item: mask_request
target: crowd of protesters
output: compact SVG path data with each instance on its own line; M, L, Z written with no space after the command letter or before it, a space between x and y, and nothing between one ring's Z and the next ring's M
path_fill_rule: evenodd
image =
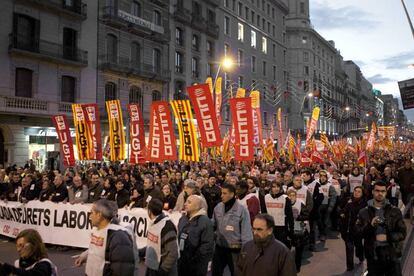
M15 166L0 170L0 200L25 202L32 200L63 202L69 204L98 203L102 200L112 201L119 208L147 208L152 224L150 237L160 237L161 244L159 248L151 240L139 254L145 261L149 275L206 275L210 261L212 275L221 275L227 265L232 275L263 275L296 275L300 270L304 250L315 251L317 242L325 243L329 231L339 231L345 244L347 270L354 270L354 252L361 264L366 258L370 275L380 275L381 267L389 267L398 275L401 246L406 234L405 226L402 220L405 211L414 197L414 164L410 152L377 152L369 155L369 163L363 168L356 164L356 155L348 154L335 164L328 162L324 164L314 163L307 167L289 163L283 157L268 163L257 160L249 163L225 162L218 160L196 163L178 162L138 165L95 163L81 165L61 171L57 170L39 172L29 163L24 167ZM183 211L183 216L177 228L163 211ZM290 252L291 248L295 249L292 257Z

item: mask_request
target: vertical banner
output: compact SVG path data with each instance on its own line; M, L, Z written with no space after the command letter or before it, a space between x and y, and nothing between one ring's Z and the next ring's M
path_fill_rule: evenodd
M75 166L75 158L73 148L73 143L72 139L70 135L70 130L66 116L67 115L54 115L53 117L52 115L52 120L57 132L60 143L61 155L63 159L63 163L65 167Z
M101 136L100 119L98 105L95 103L91 104L83 104L82 107L87 122L91 140L90 147L90 159L97 160L102 160L102 147Z
M243 98L245 97L246 91L244 88L238 88L236 94L236 98Z
M129 129L130 135L130 141L131 147L129 159L129 163L136 164L140 164L145 163L145 156L144 152L145 146L144 120L139 106L138 104L129 104L127 106L130 118L130 125Z
M372 151L374 148L375 137L376 131L376 127L375 122L372 122L371 132L370 133L366 147L367 152L368 151Z
M119 100L113 100L111 101L106 101L106 110L107 108L109 127L110 133L109 137L110 141L110 161L125 160L125 136L123 126L122 110L121 109Z
M216 98L215 105L215 110L218 123L219 127L221 124L221 115L222 97L222 79L220 76L217 80L217 82L215 88L215 100Z
M162 161L167 160L177 160L176 138L175 138L173 125L172 122L168 102L164 101L152 102L155 107L156 115L159 121L161 135L162 139L161 156Z
M253 130L253 124L252 111L251 98L234 98L229 100L233 126L234 126L235 136L235 142L234 146L235 150L235 161L250 161L254 160L254 153Z
M262 126L261 118L260 103L260 92L256 90L250 93L250 95L252 103L252 114L253 120L254 140L254 146L258 146L262 145L263 141Z
M280 145L280 149L279 147L280 150L283 144L283 134L282 117L282 113L281 108L278 108L277 115L278 126L279 132L279 139L280 143L277 143Z
M170 102L177 122L179 132L180 146L180 155L179 153L180 160L199 162L199 153L198 144L195 127L193 121L193 114L192 116L190 101L188 100L175 100Z
M213 108L213 99L211 95L208 90L208 86L209 85L205 84L188 87L187 89L195 114L197 121L200 135L201 139L201 143L204 147L208 147L221 146L222 143L219 125L217 119L216 114Z
M307 146L312 136L316 129L317 123L319 118L320 108L318 107L314 107L311 120L309 124L309 128L307 129L306 144Z
M72 104L73 115L74 119L74 124L76 132L76 141L78 156L79 160L90 160L91 158L89 157L91 140L89 136L88 124L87 124L85 116L81 104Z
M212 96L213 92L213 82L212 77L209 77L207 78L205 83L208 85L209 89L209 92Z
M158 116L157 107L154 103L151 104L150 121L150 128L148 148L147 157L148 161L152 162L156 162L158 163L163 161L162 156L163 158L163 154L160 152L164 150L163 143L163 139L161 131L161 128Z

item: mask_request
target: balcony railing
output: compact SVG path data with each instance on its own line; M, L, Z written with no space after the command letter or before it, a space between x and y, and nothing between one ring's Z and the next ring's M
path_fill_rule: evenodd
M190 23L191 21L191 12L183 7L179 5L175 5L174 8L174 18L182 23Z
M211 22L207 22L207 28L206 30L207 34L213 37L218 38L219 34L219 26L215 23Z
M72 113L72 103L56 102L49 101L40 99L21 97L9 96L0 96L0 112L3 112L17 114L23 114L46 115L53 115L59 113Z
M105 55L99 57L101 69L111 70L117 72L125 74L130 74L146 78L164 80L169 80L171 76L170 70L164 69L158 66L155 66L151 64L142 63L137 60L132 60L128 58L122 57L118 57L116 58Z
M19 1L31 4L39 7L52 9L58 12L62 12L72 16L78 17L83 20L87 18L87 4L83 3L79 0L66 1L64 0L19 0Z
M58 62L69 63L74 65L87 66L88 62L87 56L88 56L87 51L80 50L74 47L70 47L55 43L43 40L39 40L31 39L25 36L20 35L15 33L9 34L9 52L15 52L29 54L35 57L52 59L53 61Z
M206 30L205 25L206 27L206 22L205 18L202 17L202 15L194 13L192 13L191 23L192 27L200 31L204 32Z
M219 5L219 0L207 0L205 1L216 7Z

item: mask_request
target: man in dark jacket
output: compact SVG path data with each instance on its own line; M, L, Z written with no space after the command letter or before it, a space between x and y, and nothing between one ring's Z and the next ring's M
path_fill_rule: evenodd
M26 175L22 180L22 190L19 196L19 201L23 203L39 198L40 190L41 190L39 185L34 181L33 176L34 175Z
M51 195L49 199L51 201L56 203L65 201L68 197L68 192L66 184L63 183L63 177L61 174L57 174L53 182L54 183L54 187Z
M93 172L95 173L92 173L91 180L88 190L88 198L87 203L93 203L100 199L103 189L103 187L100 182L100 177L98 173L97 172Z
M217 204L220 203L221 199L221 191L220 187L216 184L216 177L212 175L211 174L208 180L208 185L205 185L202 189L202 193L206 200L208 207L208 217L211 218L213 214L213 211Z
M253 223L253 232L254 236L253 240L246 243L242 248L237 264L236 275L245 276L255 275L266 276L292 276L296 275L296 268L292 254L288 248L282 243L276 240L273 235L274 222L273 217L267 214L258 214Z
M355 227L357 234L361 235L364 240L364 249L367 261L368 275L401 275L401 266L399 260L402 254L402 245L406 235L406 227L403 220L401 212L399 209L391 205L386 199L386 193L387 191L385 182L377 181L373 187L373 199L368 202L368 206L363 209L359 212Z
M412 163L410 160L406 160L403 167L398 170L398 179L400 186L403 203L407 206L411 198L414 197L414 171L412 167Z
M144 189L144 197L143 201L144 207L145 208L152 199L159 199L161 202L163 198L163 197L162 193L158 187L159 186L154 186L154 180L152 175L148 174L144 176L144 185L143 183Z
M180 252L180 258L178 262L178 274L181 276L204 276L207 274L208 262L212 259L214 246L214 237L213 226L210 220L207 216L206 210L202 208L203 199L197 195L190 195L185 204L185 210L188 214L180 218L178 226L179 235L178 233Z
M116 220L117 212L118 208L115 202L105 199L101 199L94 203L91 210L90 221L94 227L91 236L91 241L88 249L79 256L75 261L75 265L79 267L82 263L86 262L85 274L89 276L100 275L137 275L137 253L133 231L118 224Z

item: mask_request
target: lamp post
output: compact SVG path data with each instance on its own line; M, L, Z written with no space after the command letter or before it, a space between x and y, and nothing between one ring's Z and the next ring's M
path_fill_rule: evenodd
M401 0L401 2L403 6L405 13L407 17L408 22L410 26L411 31L414 38L414 28L409 14L406 6L404 0Z
M221 70L221 67L223 67L225 71L226 71L232 67L233 65L233 60L231 58L227 57L225 57L219 64L216 75L214 81L213 86L213 90L215 90L216 86L216 84L219 74Z

